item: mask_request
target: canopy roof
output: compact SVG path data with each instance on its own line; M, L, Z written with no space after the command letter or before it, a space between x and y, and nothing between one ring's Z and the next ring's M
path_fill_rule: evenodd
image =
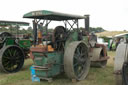
M14 21L10 21L0 20L0 26L8 26L12 25L25 26L29 26L29 23L25 22Z
M78 19L85 19L86 17L85 16L75 15L63 13L56 12L44 10L39 10L41 11L34 11L24 14L23 18L31 18L40 19L53 20L62 21L60 20L65 20Z

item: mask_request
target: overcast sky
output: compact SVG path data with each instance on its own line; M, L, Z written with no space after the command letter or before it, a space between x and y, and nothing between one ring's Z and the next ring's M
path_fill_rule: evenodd
M0 20L6 20L23 21L29 22L33 21L29 19L24 19L22 18L25 13L36 10L49 10L61 12L75 14L81 15L88 14L90 15L90 26L93 27L102 27L106 30L128 30L128 0L0 0Z

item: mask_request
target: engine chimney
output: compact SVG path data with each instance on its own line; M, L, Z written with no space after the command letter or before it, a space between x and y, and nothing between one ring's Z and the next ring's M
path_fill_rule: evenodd
M89 34L89 16L91 15L83 15L86 17L85 20L85 29Z

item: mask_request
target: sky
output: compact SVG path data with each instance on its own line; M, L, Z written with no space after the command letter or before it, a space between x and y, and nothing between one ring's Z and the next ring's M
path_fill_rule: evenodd
M101 27L105 29L105 30L114 31L119 31L128 30L128 0L0 0L0 20L4 20L19 21L23 21L30 22L31 24L32 20L30 19L26 19L22 18L24 14L30 12L30 11L41 10L48 10L60 12L72 14L82 15L89 14L90 16L90 27ZM32 24L31 25L32 27Z

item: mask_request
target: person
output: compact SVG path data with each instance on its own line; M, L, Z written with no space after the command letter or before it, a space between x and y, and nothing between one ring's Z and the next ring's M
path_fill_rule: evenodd
M38 24L38 44L41 44L42 42L42 24L40 24L42 23Z
M89 36L89 41L91 48L96 47L97 48L101 47L103 50L104 57L107 57L107 50L105 45L103 44L101 44L97 43L97 37L94 32L91 32Z
M95 46L97 42L97 37L94 32L91 32L89 35L89 42L91 47L95 47Z
M121 38L117 38L116 41L116 49L117 47L120 43Z

